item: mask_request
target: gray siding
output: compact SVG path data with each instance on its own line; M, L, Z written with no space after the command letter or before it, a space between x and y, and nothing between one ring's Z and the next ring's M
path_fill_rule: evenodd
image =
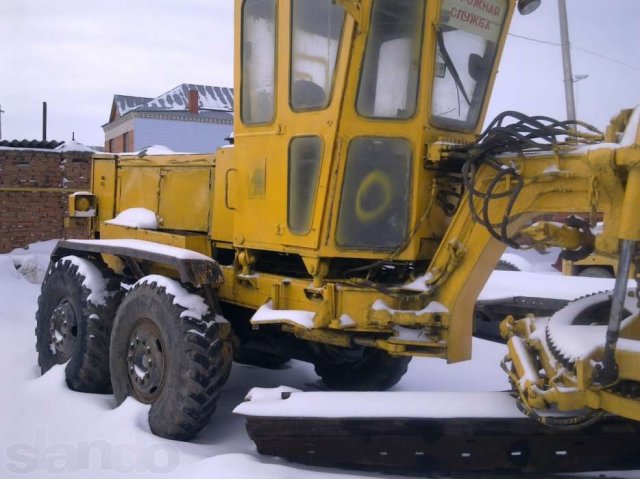
M232 125L170 120L160 120L144 118L135 118L135 151L140 150L145 147L153 145L163 145L177 152L200 153L213 153L218 147L228 144L224 139L234 130Z

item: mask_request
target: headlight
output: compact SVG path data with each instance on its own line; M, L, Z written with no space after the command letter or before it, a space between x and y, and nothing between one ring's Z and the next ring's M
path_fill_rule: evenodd
M96 217L96 212L97 201L96 196L88 192L75 192L69 196L69 217L76 218Z

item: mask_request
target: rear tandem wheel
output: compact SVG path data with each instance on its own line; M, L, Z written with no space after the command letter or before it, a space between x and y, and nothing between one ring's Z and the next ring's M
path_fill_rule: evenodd
M117 403L121 404L129 395L146 404L151 404L148 421L152 432L161 437L180 440L188 440L197 434L208 422L215 409L222 388L230 373L232 355L228 324L215 321L213 314L209 313L201 318L175 301L177 297L168 292L166 287L143 279L134 286L125 297L117 313L111 338L111 378ZM202 298L183 289L179 283L165 278L164 282L171 282L171 291L182 297L187 294L191 300L205 302Z
M316 374L321 377L324 383L332 390L355 391L377 391L386 390L398 383L407 370L411 357L395 357L382 350L367 347L343 348L323 345L315 348L318 359L314 362Z
M65 369L66 382L69 388L76 391L94 393L107 393L111 391L108 359L109 355L109 341L113 317L121 298L120 281L103 263L69 255L51 264L42 285L36 316L36 349L38 353L38 362L42 375L55 365L68 363Z

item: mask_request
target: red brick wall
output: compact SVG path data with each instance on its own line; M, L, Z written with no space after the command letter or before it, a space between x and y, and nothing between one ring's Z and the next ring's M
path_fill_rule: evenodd
M90 185L91 154L87 152L59 152L55 151L0 148L0 253L5 253L17 247L23 247L33 242L56 238L86 236L86 225L65 229L64 220L68 212L67 199L72 190L88 190Z
M124 148L124 134L113 138L111 145L111 150L109 140L105 141L105 152L118 153L122 153L126 151L130 151L128 152L134 151L134 131L132 130L127 132L128 138L127 142L128 144L128 149L126 150Z

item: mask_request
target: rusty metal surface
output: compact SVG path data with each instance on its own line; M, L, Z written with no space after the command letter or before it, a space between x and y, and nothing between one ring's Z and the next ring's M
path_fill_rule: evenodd
M531 419L407 419L364 419L354 420L247 417L247 431L261 454L281 457L291 461L312 465L375 470L393 474L424 475L504 476L513 475L551 475L556 473L627 470L640 468L640 444L637 440L640 432L640 425L617 418L610 418L581 430L552 430Z

